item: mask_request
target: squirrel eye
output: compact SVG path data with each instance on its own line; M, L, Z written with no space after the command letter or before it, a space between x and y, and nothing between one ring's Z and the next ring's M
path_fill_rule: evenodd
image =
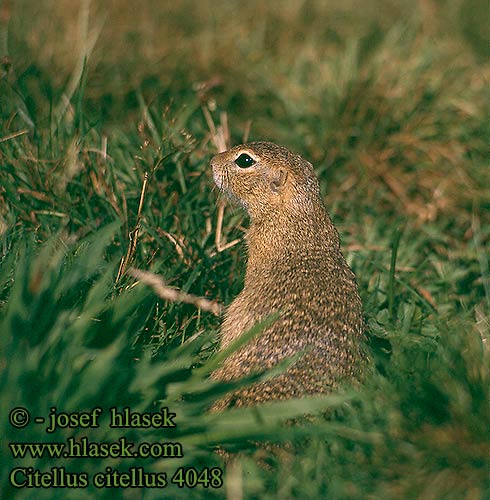
M242 153L239 157L235 159L235 164L241 168L247 168L255 164L256 162L253 158L248 155L249 154Z

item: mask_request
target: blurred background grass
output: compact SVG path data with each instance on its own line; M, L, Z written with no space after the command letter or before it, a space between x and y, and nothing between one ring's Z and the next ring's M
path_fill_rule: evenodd
M220 464L214 445L243 451L240 468L231 472L223 490L185 490L182 497L253 498L485 498L489 493L490 409L488 351L490 307L490 168L488 163L490 51L488 4L482 0L421 0L236 2L215 0L171 2L4 0L0 1L0 304L2 416L17 404L44 415L52 404L73 412L96 406L131 404L143 411L161 399L183 418L177 436L185 444L186 464ZM369 327L369 345L378 370L362 390L346 400L324 400L336 412L305 427L284 427L277 421L318 408L310 403L292 403L261 412L237 411L211 417L205 410L227 388L207 381L205 371L195 372L215 349L219 320L190 306L163 302L126 277L114 286L118 263L128 247L128 233L135 227L144 174L150 174L133 265L160 273L169 284L228 304L239 291L245 263L241 244L219 253L215 252L216 198L207 162L215 151L203 110L208 110L217 125L227 121L233 145L244 138L273 140L297 151L315 164L328 208L341 233L346 255L358 277ZM292 441L292 452L286 458L271 452L258 466L250 440ZM228 242L242 237L246 222L240 210L228 208L223 229ZM140 492L143 497L178 497L178 489ZM67 464L67 468L97 470L104 467L89 460ZM2 435L17 441L20 436L3 421ZM23 439L45 440L32 428ZM2 492L8 485L7 466L2 474ZM147 462L143 464L164 470L169 465ZM39 461L38 468L60 464Z

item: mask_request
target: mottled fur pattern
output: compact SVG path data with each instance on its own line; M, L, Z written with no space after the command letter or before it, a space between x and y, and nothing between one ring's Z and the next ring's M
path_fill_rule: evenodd
M211 162L215 181L220 190L243 206L250 215L251 223L247 235L248 259L244 288L228 308L221 328L221 348L225 348L241 334L272 313L279 312L281 316L272 325L226 359L222 366L213 373L212 378L229 381L253 372L273 367L280 361L301 353L299 359L282 374L274 378L242 390L218 404L218 409L229 405L244 406L274 399L282 399L310 394L329 392L344 379L358 379L362 369L364 357L360 345L364 329L361 302L354 276L340 250L339 236L328 214L320 195L319 185L311 164L284 148L271 143L255 142L235 147L214 157ZM241 168L234 161L242 154L248 154L255 162L251 167Z

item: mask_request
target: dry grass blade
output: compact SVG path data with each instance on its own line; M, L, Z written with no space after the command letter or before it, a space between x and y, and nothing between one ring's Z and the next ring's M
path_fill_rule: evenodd
M220 113L220 124L216 127L209 111L206 107L202 107L203 111L211 136L211 139L216 148L219 153L226 151L230 146L230 133L228 123L227 112ZM215 244L217 252L219 253L235 245L240 242L240 239L236 239L230 242L223 241L222 228L225 205L225 203L221 198L218 202L218 207L215 238ZM250 122L248 122L244 134L244 138L248 138L250 127Z
M224 215L225 203L223 199L218 200L218 208L216 228L215 239L215 244L217 252L219 253L234 246L240 242L240 239L236 239L230 242L223 241L222 230L223 219Z
M210 136L213 143L218 153L226 151L230 146L230 132L229 130L227 113L225 112L220 113L220 124L216 127L214 123L213 119L207 107L202 107L203 113L207 124L210 131Z
M142 210L145 196L147 188L148 182L149 177L148 172L145 172L140 198L138 210L137 219L135 226L133 230L129 232L129 244L127 252L125 256L121 260L121 261L116 279L116 284L117 284L122 275L125 273L127 268L132 261L136 250L141 222Z
M242 466L236 457L234 457L228 461L227 468L226 480L225 484L226 490L226 498L236 500L243 500L243 477Z
M13 133L10 134L4 137L0 138L0 144L1 142L5 142L7 141L26 134L28 133L28 130L26 128L25 130L21 130L17 132Z
M75 68L67 85L63 98L57 107L55 114L59 122L65 115L70 106L71 100L77 88L82 80L86 64L102 31L104 21L103 17L94 24L90 18L90 0L85 0L81 3L79 17L79 56Z
M186 293L170 287L166 286L161 277L153 273L133 268L129 268L129 274L143 283L151 287L157 296L158 295L162 299L174 302L182 302L193 305L202 310L210 312L218 316L223 312L223 307L220 303Z

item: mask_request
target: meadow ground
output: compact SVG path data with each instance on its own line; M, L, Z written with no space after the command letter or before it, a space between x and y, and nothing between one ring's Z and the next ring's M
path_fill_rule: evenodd
M482 499L490 496L490 379L489 374L490 300L490 171L488 152L490 132L488 2L481 0L418 0L240 2L220 0L160 2L38 0L1 1L0 8L0 386L2 467L0 479L1 498L185 498L276 499L363 498ZM218 140L237 145L245 138L276 141L298 152L314 164L329 211L341 234L344 252L358 278L368 326L368 346L376 370L361 389L346 388L341 394L211 414L206 409L231 387L207 379L220 359L215 356L219 317L188 304L164 301L126 272L130 266L160 274L168 285L227 305L240 290L245 265L243 243L216 251L217 197L208 166ZM70 458L14 456L11 442L64 442L71 436L98 442L181 442L183 458L104 457ZM50 482L62 466L70 473L86 473L89 485L78 489L13 488L9 472L18 466L47 473ZM97 473L107 474L107 467L123 473L133 467L167 474L167 488L97 489L91 482ZM107 419L111 407L149 413L166 406L175 414L176 427L141 429L110 428ZM49 415L52 407L69 413L103 409L98 428L61 428L49 434L33 418ZM241 210L226 205L222 228L223 241L241 240L247 222ZM226 472L223 487L207 468L224 466L218 447L241 455ZM7 417L14 407L26 407L33 420L25 428L14 428ZM194 467L201 475L173 476L196 488L180 488L170 480L179 467ZM307 425L283 425L284 420L310 413ZM288 443L283 448L256 448L259 441ZM13 478L35 477L21 471Z

